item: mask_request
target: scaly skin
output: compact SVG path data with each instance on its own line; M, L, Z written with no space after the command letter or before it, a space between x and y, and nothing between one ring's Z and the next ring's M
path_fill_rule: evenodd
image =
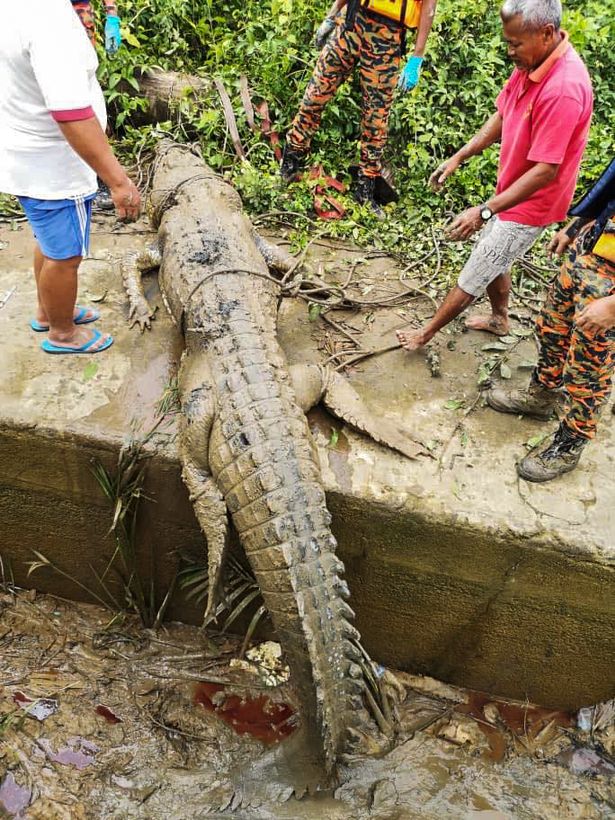
M337 557L317 459L303 410L297 405L286 361L276 337L278 287L266 278L268 268L236 192L183 147L165 145L159 154L151 198L162 252L159 279L167 307L184 332L186 345L179 378L182 413L180 444L183 476L208 543L211 598L207 613L214 614L224 553L227 508L261 590L289 666L300 706L301 736L309 749L309 761L300 762L293 775L298 792L324 785L342 751L361 708L362 676L352 639L359 636L348 620L354 615L344 600L349 591L341 577L344 567ZM135 272L159 262L155 251L127 260L123 273L131 298L131 317L147 327L151 314L136 283Z
M159 265L161 292L172 317L184 332L186 348L180 369L179 384L182 409L179 448L183 476L199 522L207 539L210 591L205 621L213 619L224 592L221 581L226 543L228 510L261 590L290 669L300 705L301 730L284 745L295 765L289 769L275 753L268 771L254 771L254 778L290 780L297 794L325 785L362 714L363 681L356 644L358 634L348 621L354 616L344 599L348 597L341 561L337 558L318 462L304 412L321 400L336 415L373 438L413 458L424 450L393 422L372 415L345 378L316 364L288 366L276 338L279 289L268 269L286 271L293 265L292 257L259 237L242 211L239 195L186 147L165 143L159 151L151 196L152 218L159 231L159 246L127 257L121 268L130 303L130 321L143 329L150 327L153 314L143 294L139 272Z

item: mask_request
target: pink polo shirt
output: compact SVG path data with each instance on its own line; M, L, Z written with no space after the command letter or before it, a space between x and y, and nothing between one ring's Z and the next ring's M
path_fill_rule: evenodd
M503 121L500 158L496 194L506 189L539 161L560 165L556 178L524 201L498 214L499 219L534 226L545 226L565 219L574 194L579 167L588 136L593 107L593 94L590 78L584 63L569 42L567 33L563 32L562 42L536 70L530 73L515 69L495 102Z

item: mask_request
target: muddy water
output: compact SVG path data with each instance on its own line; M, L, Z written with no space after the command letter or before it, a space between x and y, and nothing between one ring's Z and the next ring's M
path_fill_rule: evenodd
M399 674L400 735L392 751L372 748L376 756L357 755L345 763L336 792L281 803L276 799L283 789L271 776L267 757L282 746L265 746L257 737L272 743L292 730L292 694L286 686L265 687L276 675L253 664L236 664L237 641L220 636L202 637L195 628L172 624L159 633L144 632L129 622L109 628L109 612L33 593L1 594L0 640L3 659L0 686L0 816L54 820L89 818L139 818L159 820L226 816L242 795L251 805L235 808L234 817L303 819L374 818L389 820L412 818L605 818L615 813L615 794L607 756L615 751L615 731L612 725L595 738L602 756L588 748L589 737L575 730L573 716L497 701L419 677ZM569 770L574 754L579 766L579 753L587 763L593 753L602 761L585 776ZM249 789L242 786L244 775L257 772Z

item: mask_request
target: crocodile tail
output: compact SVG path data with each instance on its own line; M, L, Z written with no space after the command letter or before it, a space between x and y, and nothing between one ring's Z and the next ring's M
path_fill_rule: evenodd
M354 614L346 602L348 590L343 578L344 565L335 554L336 544L330 528L331 521L305 415L295 403L288 377L280 368L257 364L233 381L234 394L219 393L218 418L213 427L210 445L210 463L257 581L290 669L300 708L301 730L309 739L311 749L325 770L332 774L337 759L347 748L350 730L362 721L363 677L356 642L358 633L351 623Z
M312 748L322 754L325 769L331 774L339 757L346 749L350 730L356 727L362 707L363 679L359 652L356 646L358 633L351 623L354 613L345 600L349 590L343 578L344 565L334 553L336 542L330 531L324 493L316 482L307 484L294 485L291 498L280 499L279 514L265 522L262 527L240 535L291 670L292 679L300 701L303 726L312 742ZM271 512L277 505L271 496L267 501Z
M325 372L325 390L322 398L322 402L332 414L356 429L366 434L375 441L399 452L411 459L415 459L421 455L430 455L423 445L412 438L403 428L392 421L381 416L376 417L370 410L347 379L336 372L327 368Z

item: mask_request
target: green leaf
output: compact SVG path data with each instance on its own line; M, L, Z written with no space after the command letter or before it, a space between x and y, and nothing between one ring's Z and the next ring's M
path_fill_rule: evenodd
M502 363L499 368L500 376L504 379L510 379L512 376L512 372L510 367L506 363Z
M523 337L523 338L532 336L534 332L532 329L526 328L514 328L512 332L518 337Z
M500 341L507 345L509 345L516 342L517 340L514 336L508 335L503 336L499 337Z
M517 365L517 369L522 370L532 370L537 366L537 362L533 361L525 360Z
M481 349L483 351L504 351L508 349L506 344L499 342L492 342L482 346Z
M457 410L465 406L465 399L449 399L444 403L444 408L448 410Z
M140 48L141 45L137 37L128 30L122 27L122 38L130 45L136 48Z
M526 443L526 446L531 449L541 444L550 434L546 433L540 433L529 438Z
M308 311L309 320L312 322L316 321L322 312L323 306L319 304L315 303L310 303Z
M97 374L99 367L98 363L94 361L87 363L84 369L82 374L83 380L87 382L93 378Z
M336 448L339 438L339 432L336 428L332 428L330 438L328 445L331 448Z

